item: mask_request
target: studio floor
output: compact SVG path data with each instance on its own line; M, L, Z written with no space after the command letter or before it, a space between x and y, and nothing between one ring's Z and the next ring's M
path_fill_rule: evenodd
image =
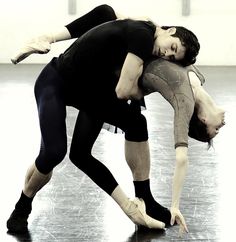
M139 231L111 198L99 188L85 175L72 164L67 156L61 164L55 168L53 177L49 184L38 193L33 203L33 210L29 219L29 234L18 236L7 233L6 222L16 203L23 187L26 170L34 161L38 153L40 138L36 106L34 98L33 88L35 80L44 65L17 64L19 65L1 64L0 69L0 188L1 193L0 206L0 242L26 241L39 242L138 242L165 241L194 241L231 242L235 241L236 211L235 207L236 201L236 161L235 157L236 115L236 67L199 67L206 78L205 88L218 104L226 110L225 118L226 124L214 140L214 147L208 150L207 145L190 139L189 150L189 168L182 194L181 203L181 210L187 222L189 233L178 237L178 225L162 231ZM151 189L156 199L165 206L169 207L171 202L171 184L175 158L172 121L173 117L173 111L169 104L157 93L146 96L147 110L142 112L148 119L150 149L151 153ZM92 153L109 168L123 189L130 197L134 197L132 177L124 157L124 139L123 134L113 134L102 129ZM68 144L70 144L74 123L78 111L68 107L67 112Z

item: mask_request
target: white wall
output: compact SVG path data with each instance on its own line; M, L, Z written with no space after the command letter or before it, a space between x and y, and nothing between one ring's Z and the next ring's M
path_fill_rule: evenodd
M191 12L190 16L182 16L182 0L147 0L143 1L139 0L77 0L77 15L68 15L68 0L0 0L0 30L1 36L0 41L0 63L9 63L16 50L26 41L32 37L41 33L46 32L64 25L98 5L104 3L110 4L118 12L133 16L142 16L147 15L160 25L182 25L192 30L198 37L201 44L201 48L197 63L199 65L236 65L236 31L235 27L236 19L236 0L190 0L191 4ZM55 43L49 55L38 55L32 56L24 61L24 63L45 63L49 61L52 56L56 56L66 48L71 42L71 41L64 43Z

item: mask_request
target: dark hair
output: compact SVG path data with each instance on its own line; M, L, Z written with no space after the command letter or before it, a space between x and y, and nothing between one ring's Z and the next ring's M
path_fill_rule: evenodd
M172 27L176 28L176 30L175 34L171 35L174 37L178 37L180 39L181 43L186 49L185 55L183 59L178 61L178 63L182 64L183 66L187 66L195 63L196 61L196 56L198 55L200 48L200 44L196 36L193 32L189 30L184 27L180 26L162 26L161 28L166 30Z
M192 138L202 142L207 142L209 147L212 145L212 140L209 135L207 131L207 127L206 124L199 119L197 113L197 109L195 106L194 112L190 121L189 126L189 130L188 135Z

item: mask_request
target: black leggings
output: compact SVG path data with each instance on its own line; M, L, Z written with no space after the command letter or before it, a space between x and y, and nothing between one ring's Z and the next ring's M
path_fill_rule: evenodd
M115 20L118 18L117 17L112 7L106 4L104 4L96 7L89 12L65 26L68 30L69 31L72 38L77 38L89 30L98 25L109 21Z
M133 107L124 102L116 102L113 110L109 112L104 112L100 115L95 116L89 114L89 110L81 110L78 115L76 122L72 140L71 148L69 156L72 162L83 171L100 187L110 195L118 184L110 172L105 166L92 156L91 151L104 122L107 122L117 126L125 132L125 136L127 140L140 142L147 140L147 126L145 117ZM48 174L57 165L64 159L67 151L66 116L66 109L65 86L64 82L58 74L50 62L41 72L35 84L35 95L37 103L41 133L41 147L40 152L36 160L36 166L39 171L44 174Z
M118 185L117 181L115 179L107 167L102 164L102 163L92 156L91 151L92 153L92 148L99 134L103 124L103 122L98 120L92 119L86 112L80 111L78 115L76 123L72 140L70 152L69 156L71 160L75 165L92 179L96 184L110 195Z

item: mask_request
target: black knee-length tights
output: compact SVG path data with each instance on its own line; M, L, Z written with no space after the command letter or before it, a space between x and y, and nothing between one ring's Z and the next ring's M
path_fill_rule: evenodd
M63 92L64 88L62 79L58 75L53 67L49 63L41 73L38 78L35 85L35 94L38 108L40 128L41 130L41 147L40 152L36 160L36 166L41 173L47 174L58 164L64 159L67 151L66 118L66 106ZM69 156L71 160L77 167L83 171L98 185L110 195L118 184L108 169L100 162L92 156L91 151L94 143L102 127L103 123L102 121L91 118L86 112L80 111L77 118L72 140L70 154Z
M102 115L89 115L90 110L81 110L78 115L75 126L69 156L71 160L77 167L83 171L98 185L110 195L118 185L115 179L108 169L91 154L92 148L96 140L104 122L108 122L121 128L125 133L125 138L130 141L140 142L148 139L146 119L137 109L125 102L116 99L111 102L115 104L109 111L103 110ZM41 133L41 147L40 152L36 160L36 166L41 173L47 174L64 159L67 151L66 114L65 82L59 75L53 64L57 60L53 59L41 72L35 84L35 95L37 103Z

